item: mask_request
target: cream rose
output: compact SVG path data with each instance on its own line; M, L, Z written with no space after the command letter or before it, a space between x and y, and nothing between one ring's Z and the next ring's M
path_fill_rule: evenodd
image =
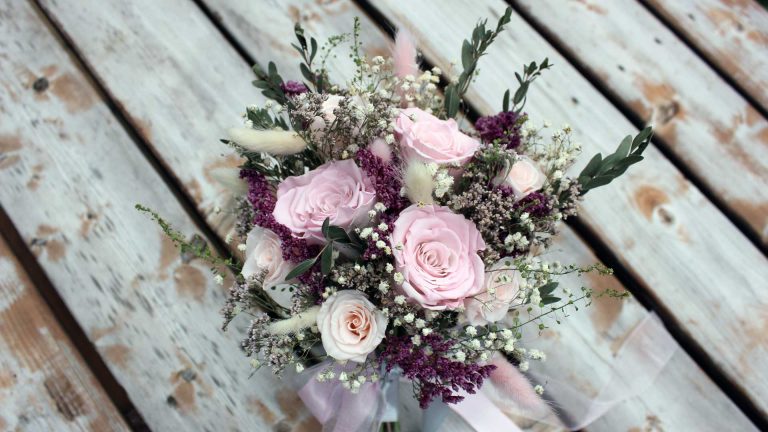
M479 294L465 300L465 315L470 325L482 325L492 322L496 322L504 318L520 292L521 278L520 274L513 266L512 259L506 258L498 261L487 270L485 278L485 289Z
M283 259L280 239L273 231L256 226L247 235L245 257L241 273L246 279L256 276L263 272L266 272L263 283L263 288L270 296L274 300L282 306L290 309L292 300L292 289L290 285L285 283L285 278L292 268L291 264Z
M472 157L480 145L478 141L460 131L454 119L442 120L418 108L403 109L395 122L395 129L399 138L400 147L405 158L440 164L464 164Z
M322 232L322 224L327 217L331 224L347 230L354 228L368 220L368 211L372 209L375 203L376 193L370 180L352 160L329 162L301 176L288 177L278 186L276 204L273 213L276 221L290 229L294 237L306 239L310 244L321 244L325 242Z
M368 354L374 351L384 337L388 321L382 312L376 309L363 293L356 290L342 290L329 297L321 306L317 318L317 324L320 332L323 346L327 354L337 360L349 360L357 362L364 362Z
M511 187L517 199L523 198L531 193L541 189L545 181L545 176L538 167L535 161L526 156L519 156L513 164L504 178L498 178L496 182Z

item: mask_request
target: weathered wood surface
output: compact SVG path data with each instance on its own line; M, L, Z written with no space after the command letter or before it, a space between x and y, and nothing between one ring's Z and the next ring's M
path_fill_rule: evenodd
M646 152L646 159L609 187L590 193L583 206L581 218L616 255L632 275L677 322L683 331L699 344L726 376L747 395L763 414L768 414L768 339L764 335L768 320L768 299L764 297L765 282L768 278L768 260L694 187L652 145ZM514 73L524 63L547 56L555 66L533 86L526 111L539 121L546 118L556 125L570 123L582 138L585 156L578 165L582 166L593 152L612 153L620 138L636 129L538 34L520 17L513 14L512 21L479 65L481 73L468 94L468 100L484 114L496 113L501 107L501 95L506 88L514 85ZM486 0L471 2L398 2L383 0L373 4L396 25L406 25L411 28L427 58L445 70L449 70L450 62L458 57L461 40L471 33L478 13L496 19L507 5L502 1Z
M656 137L684 163L687 169L728 208L746 223L750 230L764 245L768 244L768 121L673 33L635 0L603 1L581 3L577 2L514 0L515 4L527 11L534 21L550 35L629 109L645 122L654 126ZM768 45L761 55L754 53L750 58L768 57ZM768 92L768 81L761 92ZM664 2L682 4L686 2Z
M764 110L768 110L768 12L763 5L754 0L641 0L665 18L682 35L717 67L732 78L734 82L759 103Z
M109 58L98 33L87 30L105 22L105 17L94 17L92 22L79 29L73 24L78 21L79 11L52 7L52 11L110 91L125 109L130 118L158 118L164 115L162 110L142 100L151 99L152 95L142 94L141 89L132 86L132 68L154 68L147 81L160 74L165 82L178 82L177 87L148 86L168 94L153 97L161 99L170 98L183 87L189 93L206 94L208 86L220 86L224 89L218 98L213 98L209 109L215 113L237 113L245 104L263 101L249 85L251 76L241 59L232 60L231 51L224 43L209 35L206 44L220 43L221 47L208 52L225 52L215 62L218 71L210 72L205 59L190 58L163 51L163 46L172 47L179 42L169 37L145 39L123 39L120 45L112 48L122 53L121 58ZM306 22L308 31L326 35L350 28L351 18L356 11L345 3L321 7L316 11L308 4L298 4L275 9L286 12L282 15L264 15L268 11L249 8L254 15L240 15L239 22L246 26L249 22L270 23L269 27L250 25L252 29L260 28L264 31L242 42L256 59L263 62L273 58L287 78L291 77L288 67L295 68L296 55L287 42L291 37L293 20L305 14L310 16L314 13L327 15L321 23ZM188 133L187 138L199 143L204 150L199 160L193 152L185 159L176 159L184 149L176 149L180 126L170 120L156 133L146 133L146 137L157 153L185 184L207 184L197 196L194 188L190 188L191 195L198 203L211 202L216 196L217 187L205 173L219 157L220 149L215 143L223 128L235 121L233 114L219 121L199 122L190 129L186 124L182 132ZM205 25L193 21L195 25L184 26L162 22L143 24L149 26L164 25L179 33L179 39L202 40L194 32L208 32ZM162 52L173 59L146 65L140 52ZM367 29L365 38L372 43L372 52L385 52L384 35L378 34L374 39ZM197 19L194 7L184 9L180 7L171 12ZM123 17L138 26L139 19L131 16L127 6L119 6ZM184 75L196 73L198 79L186 82L173 78L174 74ZM212 4L214 11L224 18L228 15L216 6L238 6L232 3ZM127 69L119 69L120 62L138 62ZM101 26L112 25L120 29L120 22L107 22ZM237 88L235 98L226 89ZM333 65L336 71L343 72L342 65ZM190 63L189 70L178 67ZM727 402L723 396L718 403ZM143 20L148 20L147 15L141 15ZM335 20L333 27L328 19Z
M0 236L0 430L54 431L91 431L102 430L125 431L129 430L119 413L53 315L51 311L4 240Z
M0 26L0 114L0 202L75 317L152 430L267 430L275 426L282 430L315 430L317 424L300 405L294 391L266 370L247 378L251 368L237 348L240 337L236 332L221 333L218 311L224 299L224 289L214 284L202 262L184 262L152 222L132 208L138 201L156 209L180 229L191 234L196 231L194 224L77 66L29 2L2 2Z

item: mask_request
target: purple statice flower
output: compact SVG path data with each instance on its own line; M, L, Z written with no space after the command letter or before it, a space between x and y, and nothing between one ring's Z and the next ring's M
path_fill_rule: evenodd
M548 216L552 210L550 199L547 195L539 192L531 192L531 193L518 201L515 205L515 209L521 209L533 217L538 218Z
M290 80L280 84L280 88L288 97L292 97L308 92L308 88L303 83L296 81Z
M368 148L357 151L356 160L363 171L370 179L376 191L379 201L383 203L390 211L398 213L403 209L408 206L408 201L400 195L401 185L400 174L395 164L386 162L373 154Z
M293 262L300 262L317 255L317 247L308 245L305 240L294 237L289 229L275 220L273 213L276 202L276 197L270 184L262 174L252 170L242 169L239 176L248 183L248 192L247 197L253 208L254 212L253 223L258 226L271 230L276 233L281 240L281 246L284 259Z
M507 112L501 112L495 115L482 117L476 121L475 127L483 141L489 143L497 140L504 146L510 149L514 149L518 147L521 141L520 132L520 125L517 123L520 117L517 113L509 111Z
M388 336L386 346L380 357L385 363L388 372L397 367L401 368L404 376L413 381L418 392L418 400L422 409L426 409L434 399L439 398L446 403L457 403L463 400L463 396L459 396L456 392L461 389L473 395L479 389L483 382L496 367L492 365L481 365L474 363L466 363L449 359L447 354L455 342L444 338L438 334L433 333L422 338L421 345L417 347L413 345L410 336ZM431 353L424 349L428 345L431 349Z

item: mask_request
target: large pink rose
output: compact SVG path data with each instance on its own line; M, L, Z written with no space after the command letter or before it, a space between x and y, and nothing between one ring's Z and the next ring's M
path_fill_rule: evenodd
M402 290L409 298L426 308L435 310L452 309L460 306L466 298L477 294L484 289L484 265L477 251L485 249L485 242L472 222L442 206L422 206L412 205L403 211L395 222L391 238L397 271L403 275Z
M301 176L287 177L277 188L277 200L273 214L276 220L290 229L295 237L305 239L311 244L321 244L325 242L321 231L324 220L329 217L331 224L349 230L367 221L368 211L372 209L375 203L376 194L371 182L352 160L329 162Z
M465 315L469 323L473 325L481 325L502 320L506 315L513 303L517 298L520 292L521 277L520 272L514 269L512 259L507 258L497 261L486 273L484 290L479 294L465 300Z
M400 146L405 159L413 159L440 164L446 164L453 163L464 164L472 157L480 145L478 141L460 131L454 119L442 120L418 108L403 109L395 122L395 130L398 134Z

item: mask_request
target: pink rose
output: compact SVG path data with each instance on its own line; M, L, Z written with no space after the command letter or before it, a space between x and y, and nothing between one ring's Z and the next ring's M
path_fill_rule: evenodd
M274 300L283 307L290 308L292 301L292 290L289 284L285 284L285 278L294 266L283 259L280 239L273 231L256 226L247 234L245 257L241 273L247 279L265 272L262 287L270 296Z
M465 315L470 325L482 325L492 322L497 322L505 317L510 307L520 292L521 277L519 272L512 267L513 263L511 259L501 259L492 266L486 273L484 290L479 294L465 300Z
M331 124L335 121L336 117L334 110L338 108L340 103L344 98L343 96L335 95L330 95L321 103L322 116L317 116L311 124L309 128L317 133L323 134L326 124L326 123Z
M391 238L397 271L401 273L404 279L401 284L402 291L411 299L426 308L435 310L452 309L460 306L466 298L477 294L483 289L484 275L484 264L477 252L485 248L485 243L474 224L460 215L453 213L446 207L428 205L421 207L413 205L403 211L395 222Z
M337 360L349 360L357 362L364 362L368 354L374 351L384 337L388 321L384 314L373 305L362 292L355 290L342 290L331 296L321 305L317 318L317 325L320 332L323 346L327 354Z
M426 162L434 162L438 164L446 164L453 163L464 164L471 158L480 145L478 141L461 132L454 119L442 120L418 108L403 109L395 122L395 130L399 137L399 141L403 155L407 159L413 158Z
M517 199L520 199L528 195L532 192L537 191L542 188L545 181L545 176L538 167L536 162L526 156L518 156L518 158L509 170L505 178L498 178L496 182L504 184L512 188Z
M290 229L295 237L305 239L311 244L324 244L324 238L321 231L324 220L329 217L332 224L348 230L368 221L368 211L372 209L375 203L376 194L371 182L362 172L352 159L329 162L301 176L288 177L278 186L276 204L273 213L276 221Z

